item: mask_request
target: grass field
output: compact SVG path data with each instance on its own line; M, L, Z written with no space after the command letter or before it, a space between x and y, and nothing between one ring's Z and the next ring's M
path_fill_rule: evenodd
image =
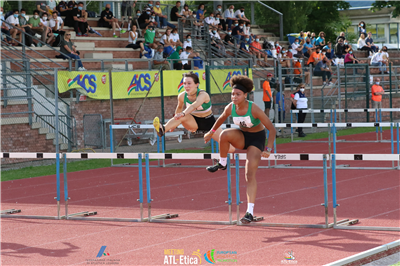
M57 174L55 165L48 165L46 166L32 166L14 170L2 171L1 174L1 181L5 181L28 178ZM93 159L91 160L82 160L67 163L67 172L74 172L78 171L110 167L111 163L111 159ZM337 136L341 136L357 134L371 132L375 131L375 128L352 128L338 131ZM203 149L194 149L186 150L178 149L168 150L167 153L211 153L211 148L209 147ZM308 134L305 138L295 138L295 140L313 140L325 138L328 138L328 132L321 132L319 133ZM131 159L114 159L114 164L131 163L137 163L137 160ZM291 138L276 138L276 144L291 143Z

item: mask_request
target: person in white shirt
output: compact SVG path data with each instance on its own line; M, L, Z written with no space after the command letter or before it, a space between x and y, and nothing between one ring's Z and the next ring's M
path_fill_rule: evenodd
M16 36L19 32L15 27L19 28L19 29L24 30L22 29L24 28L20 27L18 18L19 14L19 13L18 9L14 9L16 10L13 10L13 14L9 16L6 20L6 24L8 24L8 28L10 29L10 33L12 37L13 41L12 39L11 43L14 47L15 46L19 44L15 41L16 37ZM19 43L22 43L22 35L24 34L19 34ZM13 27L11 26L15 26Z
M131 25L131 28L129 32L128 45L127 44L126 48L138 49L140 48L142 54L144 54L148 52L144 50L144 46L142 41L138 41L137 38L138 40L137 26L135 25Z
M299 58L302 58L303 56L302 52L303 48L303 45L300 44L299 39L300 38L296 38L294 43L293 43L291 47L292 47L292 52L291 50L293 57Z
M187 35L186 38L186 39L183 44L183 48L186 49L188 47L192 47L192 44L191 35Z
M60 33L58 32L63 31L64 23L63 19L61 17L60 18L56 12L54 12L49 22L49 27L52 29L53 33Z
M45 27L46 31L47 32L42 34L47 34L47 35L48 38L46 42L49 43L53 40L55 36L54 35L52 32L52 28L49 26L48 13L44 12L46 13L43 13L41 18L40 21Z
M193 12L190 10L188 5L186 3L180 13L181 16L182 14L182 17L189 18L192 16ZM182 19L182 22L185 26L185 24L189 26L190 24L190 20L188 20Z
M299 84L297 88L297 92L295 94L293 101L294 106L296 106L296 109L301 110L306 110L308 107L308 100L306 96L305 95L305 84L303 83L301 84ZM300 112L298 115L298 123L304 123L306 117L306 113L304 113ZM304 135L303 129L302 127L298 127L298 136L301 137L305 137L306 135L305 133Z
M215 18L216 16L217 18L217 14L220 14L219 19L220 17L220 22L219 27L223 29L225 32L226 30L226 23L224 15L224 12L222 10L222 5L218 5L217 8L218 9L214 11ZM229 10L228 11L229 13Z
M246 36L247 35L251 36L252 34L250 32L251 24L250 22L246 22L244 27L243 28L243 32Z
M361 33L360 37L358 41L358 48L361 50L365 50L369 52L369 56L371 54L373 54L373 50L370 46L372 45L367 45L366 42L366 37L365 33Z
M250 22L250 20L246 18L244 11L244 7L241 7L241 8L237 10L234 14L237 19Z
M381 71L381 74L388 73L386 70L387 67L389 63L388 60L383 58L384 55L388 53L384 52L383 51L383 47L379 52L374 54L371 59L371 65L374 66L379 66L379 70Z
M214 26L215 22L214 14L212 13L211 12L210 16L205 18L204 21L206 23L210 25L210 26Z
M218 32L217 31L216 27L212 27L214 28L210 29L210 34L213 39L221 40L221 38Z
M176 46L174 47L180 46L182 47L183 45L179 38L178 31L176 27L175 29L173 29L171 34L169 38L170 43L174 46Z
M234 24L234 22L238 21L234 14L234 7L232 4L226 11L225 9L224 15L226 22L227 24L228 22L228 29L232 29L232 24Z
M215 16L215 21L213 25L219 28L220 29L222 29L221 18L221 14L219 13L218 12Z
M180 57L182 64L182 68L186 70L190 70L191 68L191 62L190 62L186 59L191 58L197 57L200 55L197 53L193 52L193 51L192 47L188 46L189 47L186 47L185 51L182 51L181 55L180 53Z

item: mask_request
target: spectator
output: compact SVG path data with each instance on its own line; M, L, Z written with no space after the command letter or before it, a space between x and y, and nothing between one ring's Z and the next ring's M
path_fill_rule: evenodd
M334 53L335 51L335 56L338 58L342 58L343 60L344 56L344 52L345 54L344 48L345 50L344 41L344 40L340 38L339 37L338 42L335 46Z
M278 57L279 59L279 61L278 61L281 65L283 67L289 68L290 66L291 65L289 55L288 57L287 52L285 48L283 47L282 46L281 52Z
M19 35L24 35L25 37L25 45L35 47L34 42L33 44L32 36L35 34L33 33L35 32L31 31L31 28L26 19L26 12L23 8L22 10L21 8L19 17L18 19L21 30L25 31L28 35L22 34L22 33Z
M143 30L143 34L145 39L145 45L151 48L152 49L157 49L158 46L155 39L155 31L153 23L152 22Z
M46 9L47 7L47 13L49 13L50 17L54 12L58 13L56 6L56 1L54 0L47 0L47 4Z
M60 47L60 52L68 56L69 57L74 59L77 60L78 64L78 71L85 71L86 69L84 68L82 63L80 59L79 53L74 45L71 41L70 38L71 38L71 34L70 32L66 32L64 36L64 39Z
M188 47L192 47L192 42L191 35L187 35L186 38L186 39L183 44L183 48L186 49Z
M250 22L250 20L246 18L244 11L245 10L244 7L241 7L241 8L237 10L234 14L235 16L238 20L242 20L245 21Z
M87 18L86 20L83 16L82 9L83 11L83 3L81 2L79 2L78 7L72 11L71 16L72 14L73 19L74 23L73 21L74 31L75 31L77 36L88 36L87 31L88 25ZM105 17L105 12L104 10L101 14L101 18L100 20ZM108 3L106 6L106 11L108 7L108 11L110 9L110 5Z
M300 31L298 39L299 39L299 43L301 43L304 39L304 32L302 31Z
M293 73L298 76L301 77L302 73L303 75L302 66L302 59L297 59L299 60L294 63L294 69ZM306 86L310 84L310 74L309 72L305 72L304 78Z
M305 44L303 46L303 53L305 57L309 58L311 54L312 54L315 49L315 46L311 44L311 41L309 37L307 37L306 40Z
M12 37L10 44L14 46L20 45L16 42L16 36L19 32L18 28L19 29L22 31L23 29L24 28L20 27L18 17L19 17L19 13L18 9L14 9L13 12L13 14L7 17L6 22L9 26L9 30ZM22 43L22 35L24 34L19 34L19 43Z
M216 14L215 15L215 22L214 24L217 28L218 26L218 29L222 29L221 22L221 15L222 14L218 13Z
M58 16L57 12L54 12L52 15L52 17L49 22L49 26L52 30L54 34L55 33L60 34L60 32L65 32L63 31L64 23L61 17Z
M293 57L300 58L304 57L303 56L302 49L303 51L304 46L299 43L299 38L296 38L294 43L292 45L292 51Z
M193 12L190 10L188 5L186 3L181 11L182 19L182 20L183 25L190 26L190 21L188 20L183 19L184 18L190 18L192 16Z
M170 43L175 47L179 46L182 47L183 45L179 38L179 36L177 28L173 28L175 29L172 29L172 32L169 39Z
M153 11L150 15L149 23L150 22L154 23L153 24L153 25L158 26L158 22L157 24L155 17L156 19L156 15Z
M315 46L320 46L322 50L322 48L325 46L326 43L325 42L325 33L321 31L319 34L319 36L315 41Z
M36 10L40 13L44 13L46 12L48 8L45 1L36 1Z
M30 18L28 22L29 26L30 24L31 29L33 32L38 34L41 35L41 41L44 43L46 43L47 35L48 31L48 27L44 26L42 22L41 24L41 20L39 17L39 11L37 10L36 9L33 13L33 17ZM41 45L42 44L38 45L41 46Z
M150 23L151 22L150 17L151 19L151 10L150 8L146 8L146 10L142 13L138 19L139 27L142 29L146 28Z
M111 5L109 4L107 4L105 8L106 9L101 12L100 18L98 23L99 27L103 27L112 28L113 30L113 36L114 38L118 38L118 37L115 32L117 27L119 29L120 33L125 33L126 31L121 29L120 25L119 27L118 19L114 17L112 11L110 11Z
M70 10L69 10L67 5L64 1L60 1L56 8L60 15L61 16L67 16Z
M372 84L371 90L372 98L371 96L372 105L374 109L381 109L382 107L382 95L386 94L385 93L382 87L381 85L380 87L380 78L376 78L375 80L375 84L373 86Z
M54 35L50 26L49 27L48 13L46 12L42 14L42 18L40 20L41 23L45 26L47 31L46 32L46 36L49 37L47 40L48 45L54 38Z
M228 29L232 29L232 23L234 24L239 20L235 17L234 12L234 6L232 5L227 9L225 10L224 14L225 20L226 18L226 22L228 25Z
M327 64L328 59L325 57L324 56L323 60L319 61L316 65L313 73L315 77L316 76L322 76L323 82L323 86L327 84L326 83L327 77L329 82L328 86L330 86L334 85L330 82L331 78L331 74L332 74L331 70Z
M387 46L383 46L382 49L382 61L383 59L388 66L389 63L389 54L387 52ZM387 74L390 72L384 72Z
M155 13L156 16L156 20L158 23L159 28L165 28L169 27L171 28L175 28L175 25L172 24L167 21L167 15L163 15L162 13L162 9L160 7L160 2L158 1L157 0L156 5L153 9Z
M194 36L198 38L196 39L200 39L200 36L203 35L204 27L204 25L203 20L194 20L193 23L195 29ZM196 11L193 11L193 19L197 18Z
M191 47L187 47L186 50L187 51L182 51L182 53L180 55L181 62L182 64L182 68L186 70L190 70L191 68L191 63L186 59L191 58L198 56L198 54L193 52Z
M372 32L368 32L368 36L365 41L368 46L372 49L374 53L378 51L378 47L376 46L375 45L372 38Z
M378 51L380 52L374 54L371 59L371 65L374 66L379 66L379 69L382 75L389 72L386 72L386 68L388 65L388 60L384 60L382 57L383 54L382 49Z
M345 41L346 40L345 35L344 31L343 33L342 31L338 37L337 36L336 43L338 43L340 39L343 41Z
M138 40L137 26L135 25L131 25L131 28L129 32L128 45L125 47L127 48L138 49L140 48L142 56L148 52L144 49L144 45L142 41L138 41L137 38Z
M361 21L358 26L358 32L360 37L363 32L366 36L366 24L362 21Z
M173 68L176 70L182 70L182 62L180 60L180 54L182 53L183 49L182 47L178 46L176 50L169 55L168 59L170 59L172 60Z
M161 38L159 42L164 46L164 53L168 55L172 53L174 49L174 45L172 44L170 40L171 40L171 29L167 29L165 32L165 33Z
M238 40L238 41L243 40L245 35L243 30L244 24L243 20L242 22L241 20L237 26L233 28L232 32L232 36Z
M232 36L232 30L229 28L228 27L227 33L224 38L224 41L230 45L234 45L234 40Z
M196 13L196 17L198 20L202 19L200 20L204 20L205 16L205 13L208 11L204 10L205 8L205 6L202 2L198 7L198 9Z
M217 8L216 12L215 10L214 13L215 17L217 17L217 14L220 14L219 19L220 17L220 20L219 27L223 29L225 32L226 30L226 23L225 19L224 14L222 11L222 5L218 5Z
M316 39L315 34L313 31L311 34L310 40L312 45L315 45Z
M335 52L334 54L334 49L332 49L332 44L329 40L327 44L327 46L326 44L323 48L323 50L326 50L326 57L331 60L334 58Z
M359 40L358 41L358 47L359 49L364 51L368 51L370 57L373 52L372 47L371 49L370 45L367 45L365 39L366 41L366 36L363 32L360 36Z
M263 52L262 47L257 36L255 36L255 40L251 42L250 49L253 54L258 58L259 62L258 62L260 66L264 66L265 67L267 66L267 62L268 54ZM260 63L262 57L264 62L265 63Z
M149 0L151 1L147 1L149 2L144 6L144 10L150 9L151 12L153 12L153 1Z
M129 21L131 20L132 12L134 9L136 5L137 0L133 1L122 1L121 4L121 15L123 19L122 20L122 27L124 27L125 21L125 19L128 23L128 29L131 29L130 24L129 26L130 22Z
M321 50L320 46L316 46L316 51L313 52L310 57L307 63L307 65L311 65L310 64L314 66L320 61L323 59L322 51Z
M269 113L271 108L271 101L272 99L271 94L270 79L272 76L272 74L268 73L267 75L267 79L264 81L263 86L263 98L265 109L264 111L267 117L269 117Z
M71 1L67 3L66 2L65 6L67 10L65 13L65 25L69 27L74 27L74 23L75 21L73 16L73 12L78 8L78 5L77 4ZM76 6L74 5L76 4Z
M277 86L275 90L276 93L274 93L273 100L274 103L277 108L274 109L277 110L278 110L278 123L283 123L285 119L285 97L284 92L281 94L279 85ZM281 117L282 115L283 120L282 122ZM281 132L280 128L279 131L280 132ZM280 112L284 111L283 112L283 113Z
M212 27L209 32L211 37L211 39L216 40L221 40L221 38L218 32L217 33L217 29L216 27Z
M170 66L168 62L164 59L163 55L163 51L164 49L162 45L160 45L157 47L157 51L154 56L153 61L152 69L160 69L161 67L161 70L170 70Z
M179 14L179 9L181 5L181 2L179 1L177 1L175 6L171 9L170 17L171 21L178 21L179 18L183 18L183 16Z
M274 44L276 51L277 54L279 55L281 51L281 46L279 45L279 41L275 41L275 44Z
M214 17L214 13L211 13L208 18L207 16L204 20L205 23L211 26L213 26L217 25Z
M3 21L5 21L5 19L3 15L3 7L0 7L0 21L1 33L4 33L6 36L6 40L3 39L3 36L1 36L2 41L3 41L7 44L11 44L11 40L10 35L11 37L10 29L5 22L3 25Z
M243 40L240 44L240 51L244 53L251 54L252 54L250 50L250 39L248 35L245 35L244 38L244 42Z
M287 50L288 49L287 51L286 49L286 53L287 57L291 59L292 57L293 59L293 52L292 54L293 51L291 47L292 46L288 46Z
M249 22L245 22L245 24L243 28L243 32L245 35L249 35L250 39L252 39L252 35L250 31L251 25L251 23Z
M344 54L343 52L344 55L348 53L348 52L351 47L351 44L350 46L347 40L345 40L344 43Z
M353 54L353 52L352 48L349 48L348 52L345 56L344 60L344 64L358 64L359 62L358 58L357 60L356 58Z
M297 110L306 110L308 107L308 103L307 105L308 100L306 96L305 95L305 84L299 84L297 88L298 90L295 94L293 101L293 103ZM298 112L298 123L304 123L306 117L306 113L304 113L300 112L299 114ZM298 129L298 137L305 137L306 135L305 133L304 135L303 129L304 128L300 127Z

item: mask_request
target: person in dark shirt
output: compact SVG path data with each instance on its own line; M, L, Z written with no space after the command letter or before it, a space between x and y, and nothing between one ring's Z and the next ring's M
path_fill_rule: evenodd
M59 2L59 3L56 8L60 15L61 16L67 16L69 11L67 6L65 2L63 1Z
M234 40L232 36L232 30L230 30L229 27L226 36L225 34L224 40L227 44L232 45L234 45Z
M150 8L146 8L145 12L142 13L138 19L139 27L142 29L146 28L149 24L150 22L150 18L151 10Z
M234 27L232 31L232 36L236 38L238 39L236 40L242 40L244 39L244 35L245 35L243 31L244 23L243 21L240 21L238 26Z
M171 9L170 17L171 21L178 21L178 18L182 18L183 16L179 14L179 7L181 6L181 2L179 1L177 1L175 6Z
M87 21L84 17L82 13L83 7L83 2L79 2L77 8L73 7L75 8L71 11L71 14L73 22L74 31L75 31L77 36L88 36L87 31L88 25Z
M36 1L36 8L40 13L44 13L47 12L47 6L45 1Z
M119 29L120 33L125 33L126 31L121 29L120 25L119 24L118 19L114 17L112 11L110 11L111 6L110 4L106 4L105 10L102 11L99 19L98 24L99 27L103 27L112 28L113 30L113 36L114 38L118 38L118 37L115 32L117 27Z

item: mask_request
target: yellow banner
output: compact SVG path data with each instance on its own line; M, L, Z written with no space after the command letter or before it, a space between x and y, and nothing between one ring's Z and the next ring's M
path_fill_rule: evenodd
M161 84L158 71L134 71L130 72L112 72L113 92L113 99L144 98L150 89L149 97L161 97ZM108 73L104 72L78 72L58 71L58 87L60 94L71 89L76 89L91 98L96 99L110 99L109 90L109 80ZM211 70L210 84L211 86L210 90L211 94L227 93L231 93L230 79L235 75L246 75L246 69L221 69L217 70ZM175 96L184 90L182 74L188 72L185 70L169 70L163 72L163 80L164 96ZM206 75L204 70L193 70L199 76L200 84L199 88L206 91ZM249 77L252 78L251 68L249 72Z

